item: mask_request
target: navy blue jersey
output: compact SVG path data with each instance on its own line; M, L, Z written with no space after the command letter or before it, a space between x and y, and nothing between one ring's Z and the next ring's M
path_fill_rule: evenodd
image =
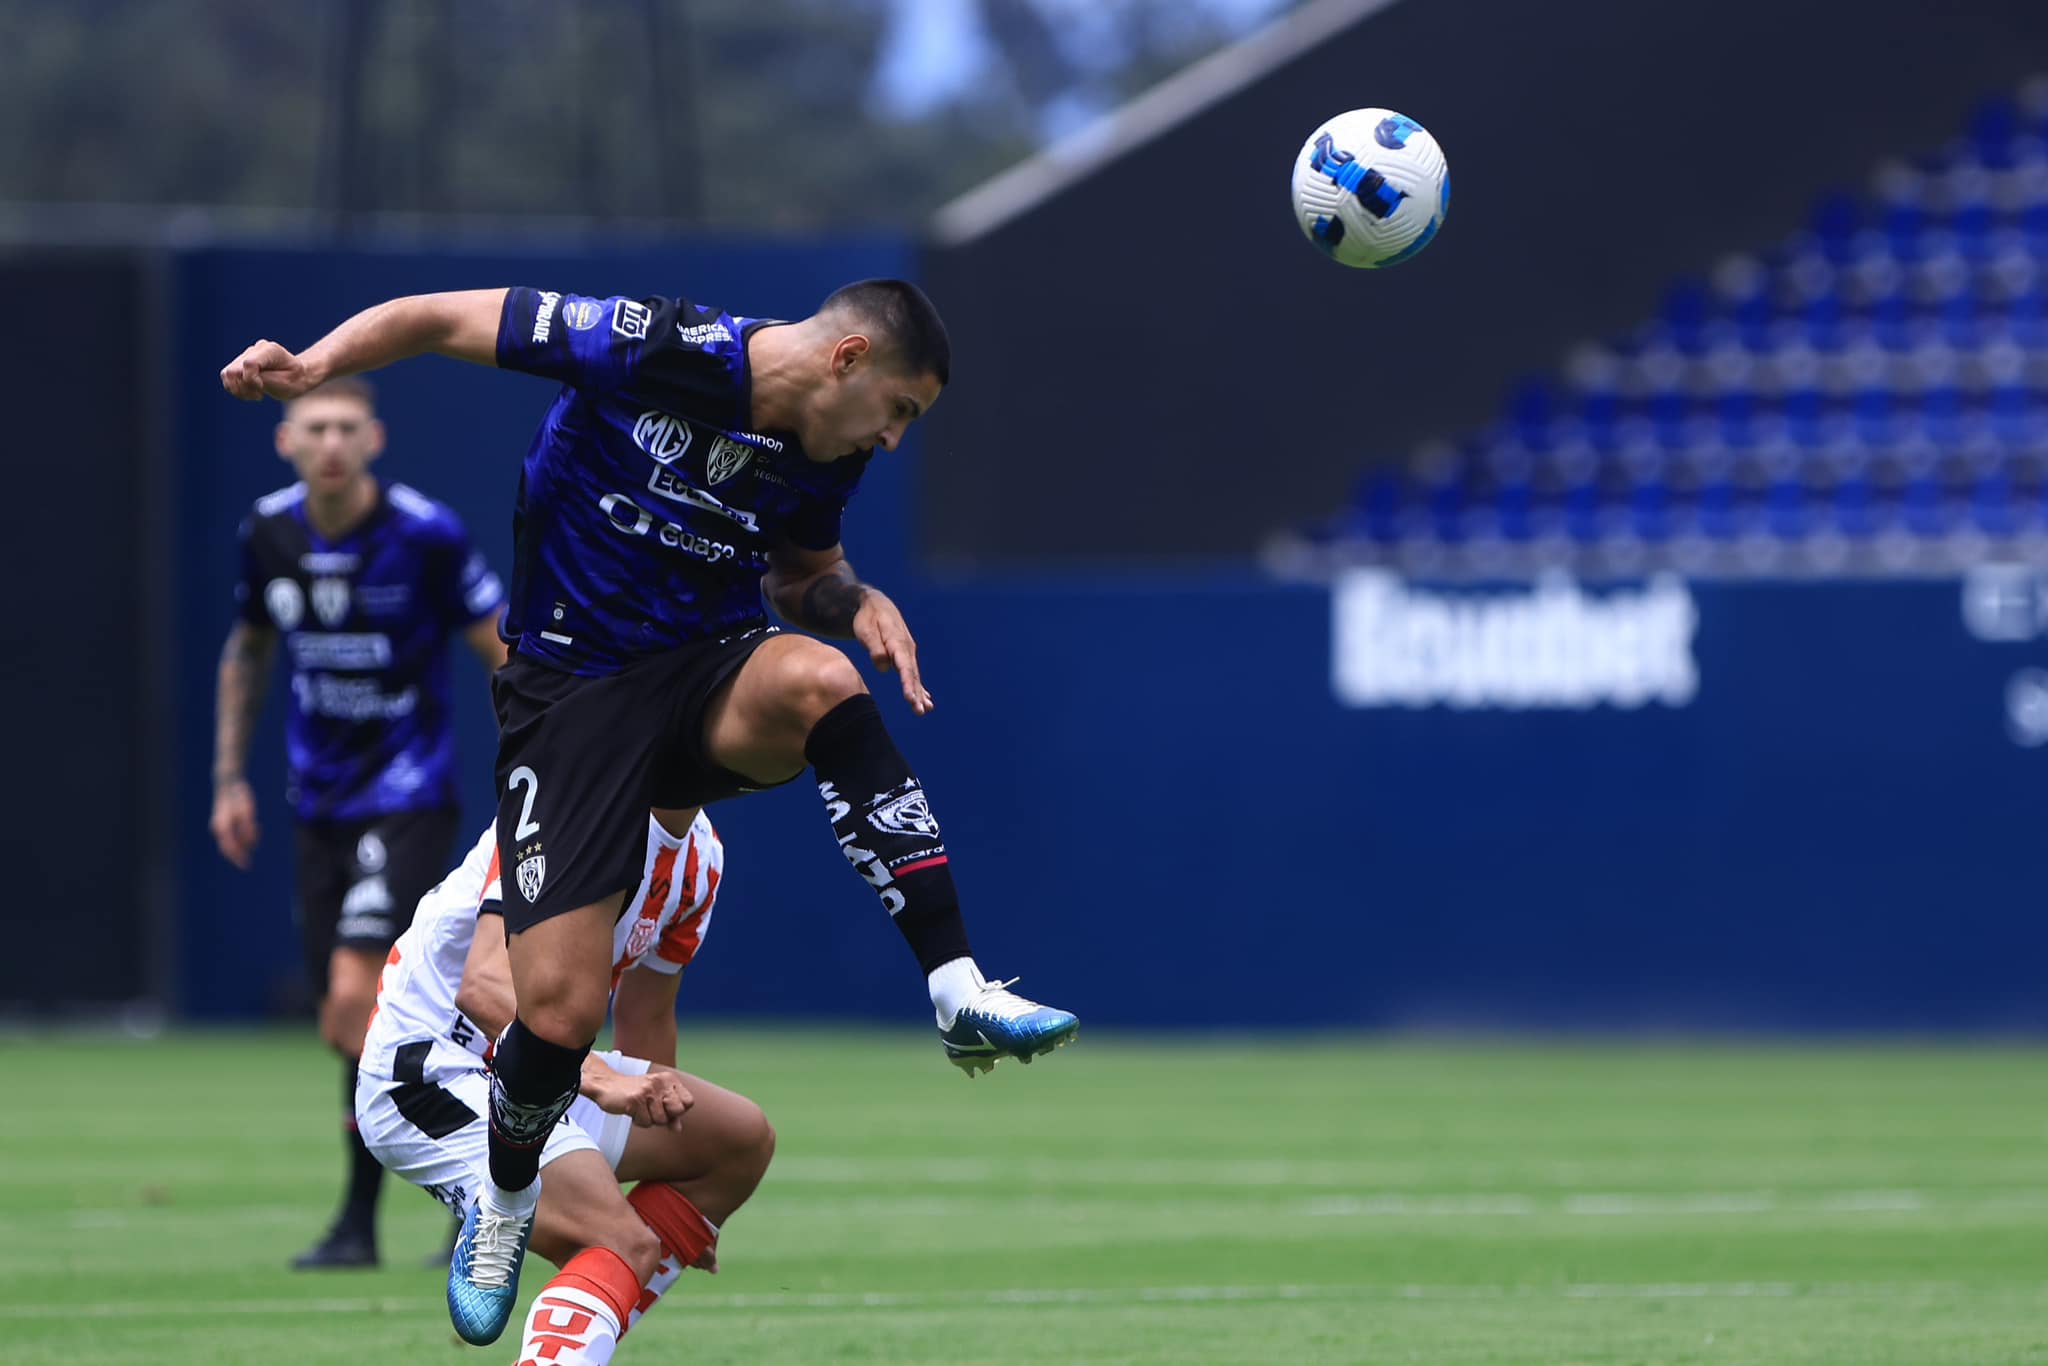
M668 297L605 299L516 287L508 292L497 340L497 364L561 381L564 386L542 423L524 461L515 524L516 559L506 633L518 653L581 676L616 673L636 659L698 641L722 638L766 623L759 587L770 549L783 542L821 551L839 544L841 515L872 453L863 452L830 462L811 462L792 433L749 431L751 399L746 337L766 323Z
M347 535L330 543L308 524L302 483L260 499L241 527L242 569L236 593L242 620L280 632L292 674L287 726L290 802L301 820L359 820L456 802L457 789L447 656L448 636L500 610L505 594L453 511L402 484L384 485L370 515Z

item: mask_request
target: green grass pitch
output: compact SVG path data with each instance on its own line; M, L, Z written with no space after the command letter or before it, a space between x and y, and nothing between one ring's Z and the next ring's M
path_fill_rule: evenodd
M684 1065L757 1098L779 1128L779 1155L759 1196L727 1227L719 1277L690 1276L624 1344L620 1363L945 1362L1889 1363L2048 1363L2048 1055L2023 1048L1493 1045L1324 1039L1165 1044L1091 1037L1027 1069L1009 1063L970 1084L923 1035L685 1029ZM445 1228L440 1210L407 1186L386 1187L383 1271L295 1275L282 1264L320 1230L336 1190L335 1068L304 1033L182 1034L151 1042L14 1035L0 1041L0 1362L63 1364L512 1362L516 1343L470 1350L451 1337L438 1274L415 1266ZM548 1274L536 1260L525 1277L530 1295Z

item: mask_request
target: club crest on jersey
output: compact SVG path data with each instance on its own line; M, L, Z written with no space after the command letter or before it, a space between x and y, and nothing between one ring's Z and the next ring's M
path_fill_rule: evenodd
M909 790L887 801L870 812L867 818L874 827L885 832L933 837L939 835L939 826L930 811L926 793L913 783Z
M349 586L345 580L330 578L316 579L312 586L311 598L314 611L322 623L330 628L338 625L347 615L349 604Z
M715 439L706 460L706 479L713 485L723 482L738 473L747 465L753 453L752 448L721 434Z
M649 410L641 414L635 422L632 435L636 444L660 464L669 465L685 453L690 446L693 433L688 423L668 413L657 410Z
M304 616L304 596L299 584L292 579L276 578L269 582L264 591L265 609L279 631L290 632L297 628Z
M516 868L517 882L522 895L529 904L536 902L544 883L546 859L544 855L533 855L521 861Z
M643 917L637 919L629 934L625 948L626 956L630 959L636 959L645 953L654 940L657 928L655 918Z

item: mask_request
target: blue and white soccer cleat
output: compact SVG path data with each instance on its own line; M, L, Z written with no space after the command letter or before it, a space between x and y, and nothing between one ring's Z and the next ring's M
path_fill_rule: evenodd
M1000 982L987 982L968 1003L959 1009L950 1025L941 1024L940 1037L948 1058L971 1077L993 1069L998 1058L1011 1057L1024 1064L1074 1040L1080 1023L1074 1014L1025 999L1007 990L1018 978Z
M516 1303L520 1271L534 1222L533 1210L522 1217L505 1216L483 1209L481 1196L467 1207L450 1259L447 1283L447 1302L451 1320L458 1334L469 1344L481 1346L494 1342L506 1328Z

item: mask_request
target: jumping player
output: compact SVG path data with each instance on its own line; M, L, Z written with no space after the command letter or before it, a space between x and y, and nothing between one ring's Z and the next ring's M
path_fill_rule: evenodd
M715 1270L717 1231L757 1187L772 1155L774 1136L759 1108L741 1096L675 1070L677 985L709 929L723 868L722 846L702 813L662 811L643 819L645 860L613 939L613 1051L584 1058L579 1097L546 1138L540 1160L546 1177L532 1238L532 1248L562 1269L531 1308L519 1360L576 1366L606 1362L623 1331L654 1306L688 1266ZM514 1016L514 999L504 936L496 834L487 830L460 866L422 900L412 926L391 950L364 1050L357 1100L358 1124L372 1152L391 1169L459 1211L467 1207L488 1162L488 1043Z
M300 481L258 501L240 530L239 613L219 662L212 832L224 857L246 871L259 837L255 798L243 773L250 735L270 679L280 638L290 658L288 798L296 818L297 911L307 982L319 1001L320 1035L344 1060L343 1135L349 1170L341 1209L326 1236L292 1263L302 1269L376 1265L375 1204L383 1170L365 1149L353 1125L355 1070L381 964L420 897L446 869L456 831L455 754L447 659L448 638L459 634L490 670L506 659L497 628L505 594L452 511L402 484L382 482L368 471L386 443L367 382L342 378L301 395L286 406L274 443Z
M367 309L297 356L275 342L258 341L222 370L223 385L238 398L291 397L320 382L426 352L536 373L563 385L525 456L517 517L515 583L506 629L513 657L496 678L500 855L510 883L505 915L519 1012L498 1043L491 1098L491 1169L451 1262L449 1301L458 1326L481 1335L510 1316L542 1140L575 1097L583 1059L603 1020L610 944L642 809L697 806L788 781L811 768L842 854L880 897L924 969L947 1056L972 1071L1006 1055L1026 1060L1072 1038L1078 1021L986 981L972 958L938 822L852 662L823 642L768 625L763 594L787 622L821 635L856 638L879 670L895 670L914 714L932 709L910 632L893 602L856 578L839 542L842 512L876 446L891 450L949 379L951 346L932 303L908 282L878 279L841 288L805 320L776 324L673 298L592 297L523 288L412 296Z

